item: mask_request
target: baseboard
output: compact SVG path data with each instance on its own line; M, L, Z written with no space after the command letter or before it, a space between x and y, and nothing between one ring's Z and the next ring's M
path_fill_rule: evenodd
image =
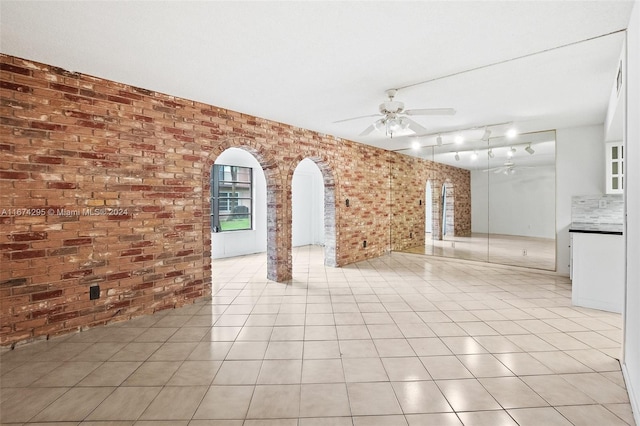
M633 416L636 424L640 426L640 395L636 392L637 390L632 387L627 370L625 363L621 367L630 402L631 407Z

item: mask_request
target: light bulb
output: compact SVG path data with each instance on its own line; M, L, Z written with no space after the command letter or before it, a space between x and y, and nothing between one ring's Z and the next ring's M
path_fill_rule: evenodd
M506 132L506 136L511 139L515 138L517 135L517 131L515 128L511 128Z
M456 136L454 140L456 144L462 144L464 142L464 138L460 135Z
M414 150L418 150L421 146L419 142L417 141L413 141L412 143L412 147Z
M478 156L477 152L475 150L471 155L471 160L473 161L477 160Z

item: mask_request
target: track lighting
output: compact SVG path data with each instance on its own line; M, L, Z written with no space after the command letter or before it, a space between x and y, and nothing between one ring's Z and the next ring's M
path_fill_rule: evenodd
M436 139L437 146L441 146L442 144L442 139L441 135L438 135Z
M477 160L478 156L478 155L477 151L474 151L471 155L471 160L473 161Z
M525 151L529 153L531 155L535 153L533 152L535 152L533 148L531 148L531 144L529 144L525 149Z
M461 135L457 135L459 136L456 136L454 140L456 144L462 144L464 140L464 139Z
M460 159L459 153L457 151L455 154L455 157L454 157L456 161L459 161Z
M413 141L412 143L412 147L415 151L416 150L420 149L421 146L419 142L417 141Z
M513 147L511 147L507 153L507 156L510 158L514 156L516 151L517 150Z
M506 132L506 136L510 139L512 139L516 137L517 135L517 131L515 128L511 128Z
M488 157L490 158L494 158L494 154L491 148L490 150L489 148L488 153Z
M484 133L481 139L481 140L486 141L488 141L490 137L492 131L485 127Z

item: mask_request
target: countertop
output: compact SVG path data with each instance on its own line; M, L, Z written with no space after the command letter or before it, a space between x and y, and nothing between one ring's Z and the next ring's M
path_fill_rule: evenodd
M623 235L623 224L595 223L573 222L569 228L569 232L582 233L607 234L612 235Z

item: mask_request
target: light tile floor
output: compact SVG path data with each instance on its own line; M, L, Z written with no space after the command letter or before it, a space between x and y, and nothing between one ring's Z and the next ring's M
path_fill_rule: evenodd
M266 281L266 256L262 254L214 261L213 299L173 310L63 337L25 345L1 353L0 416L1 424L114 425L274 426L479 425L633 425L633 419L618 360L621 338L620 315L570 306L570 281L552 274L493 265L399 253L341 268L325 268L320 247L304 247L294 250L294 281L288 285Z

